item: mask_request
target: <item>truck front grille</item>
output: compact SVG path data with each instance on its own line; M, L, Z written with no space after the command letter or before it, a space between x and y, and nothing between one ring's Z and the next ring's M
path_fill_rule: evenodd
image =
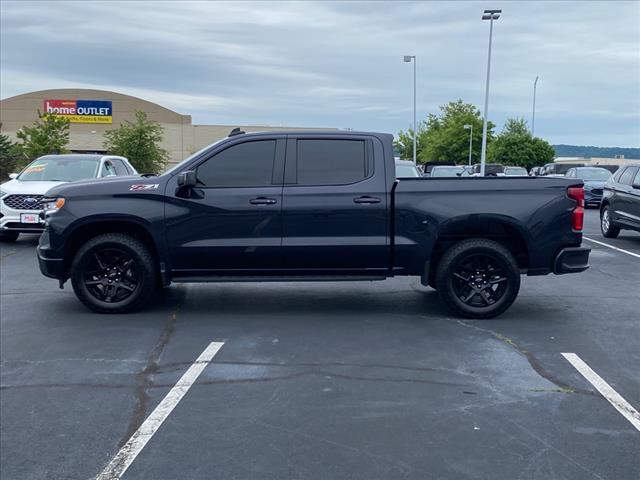
M4 198L3 201L6 206L13 209L22 210L39 210L41 206L40 203L43 195L15 194L13 194Z

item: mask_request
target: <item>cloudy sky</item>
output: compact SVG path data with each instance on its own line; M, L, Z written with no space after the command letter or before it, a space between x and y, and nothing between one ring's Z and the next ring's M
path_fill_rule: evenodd
M534 78L539 74L536 133L555 144L640 147L640 3L635 1L523 2L289 2L271 3L87 1L62 2L2 1L0 9L1 98L40 89L77 87L113 90L148 99L193 117L194 123L320 126L396 132L410 126L412 119L412 65L401 62L403 54L418 56L418 116L423 118L443 103L459 98L479 106L483 104L489 24L480 20L483 8L503 8L503 15L495 25L489 117L501 127L506 117L521 116L530 121Z

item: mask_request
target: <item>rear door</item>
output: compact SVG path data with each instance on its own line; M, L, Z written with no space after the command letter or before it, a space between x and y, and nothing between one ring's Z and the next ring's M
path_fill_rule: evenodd
M640 225L640 215L636 211L638 202L640 202L640 196L637 195L640 190L634 189L633 185L634 179L639 170L638 167L626 167L615 186L615 199L613 203L613 209L615 213L614 219L622 223L635 227Z
M366 136L355 136L289 135L287 142L285 177L285 184L283 192L283 248L284 268L291 270L302 270L313 273L371 274L386 271L389 265L388 202L386 192L385 167L382 144L378 138Z
M285 146L285 136L255 137L230 143L196 165L197 187L189 190L188 195L176 188L174 177L167 187L166 224L166 236L171 256L171 268L175 276L242 274L256 274L281 267L282 207L282 182Z

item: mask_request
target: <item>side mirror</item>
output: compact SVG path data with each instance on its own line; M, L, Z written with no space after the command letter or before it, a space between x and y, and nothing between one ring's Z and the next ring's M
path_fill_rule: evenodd
M10 179L16 179L18 177L18 173L10 173L9 176Z
M178 175L177 181L178 187L183 188L194 188L197 184L196 171L191 170L182 172Z

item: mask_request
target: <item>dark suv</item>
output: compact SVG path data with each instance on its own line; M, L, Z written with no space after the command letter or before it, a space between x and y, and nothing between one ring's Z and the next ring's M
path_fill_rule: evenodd
M622 229L627 229L640 231L640 164L622 166L605 184L600 213L602 234L608 238L616 238Z

